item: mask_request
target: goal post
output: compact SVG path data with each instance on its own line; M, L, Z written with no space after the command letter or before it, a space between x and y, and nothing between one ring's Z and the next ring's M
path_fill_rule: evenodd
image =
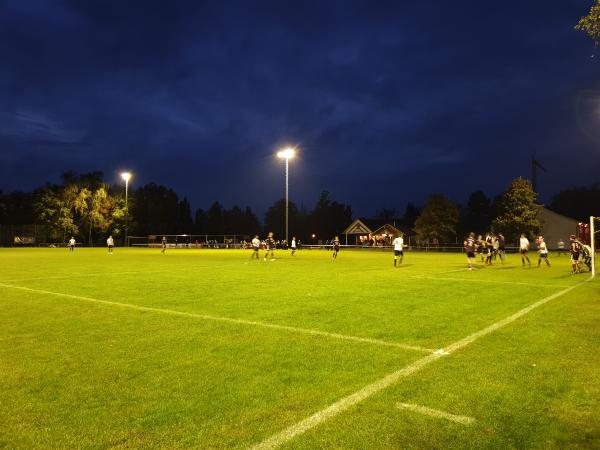
M592 278L594 278L596 274L596 246L597 238L596 234L600 228L596 226L600 224L600 218L592 216L590 218L590 240L591 254Z

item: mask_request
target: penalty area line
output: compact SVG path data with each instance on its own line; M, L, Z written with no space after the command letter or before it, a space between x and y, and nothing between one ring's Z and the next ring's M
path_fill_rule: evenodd
M584 284L593 278L589 279L550 295L522 309L510 316L464 338L457 341L440 351L434 353L421 358L409 365L389 374L382 378L341 399L327 407L275 434L254 446L250 450L261 450L274 449L288 442L294 438L314 428L329 419L347 410L377 393L397 383L401 380L419 371L433 362L439 359L464 348L480 338L508 325L537 308L552 300L561 296Z
M428 353L434 353L435 350L422 347L370 338L346 335L317 330L250 320L211 315L144 306L98 299L82 296L20 286L7 284L0 282L0 287L48 295L73 299L93 303L120 307L134 310L157 313L189 317L209 321L213 321L259 327L290 332L317 336L374 345L398 348L402 349Z
M415 412L432 417L437 418L442 418L447 420L465 425L469 425L473 423L475 419L471 417L459 415L455 415L447 412L422 406L420 405L404 403L396 403L396 408L400 409L404 409Z

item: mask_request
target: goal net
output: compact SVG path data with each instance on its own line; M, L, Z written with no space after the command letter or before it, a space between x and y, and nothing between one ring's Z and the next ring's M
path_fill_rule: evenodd
M590 228L590 243L591 253L592 277L595 277L596 273L596 263L597 259L596 256L598 245L600 238L600 217L596 217L592 216L590 219L589 230Z
M578 223L578 240L583 246L584 250L579 260L589 267L592 277L595 277L596 273L596 267L598 243L600 236L599 237L600 225L600 217L591 216L589 223Z

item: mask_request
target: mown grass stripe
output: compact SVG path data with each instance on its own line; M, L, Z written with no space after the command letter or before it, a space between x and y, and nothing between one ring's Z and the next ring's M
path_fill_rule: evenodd
M61 297L101 304L143 311L189 317L205 320L253 326L324 337L374 345L391 347L420 352L432 353L436 350L399 343L390 342L371 338L352 336L316 330L249 320L195 313L123 303L70 294L55 292L41 289L37 289L3 283L0 283L0 287L25 291Z
M250 449L255 450L263 450L274 449L286 443L296 437L312 429L332 417L352 407L375 394L395 384L402 379L417 372L431 363L463 348L480 338L497 330L513 322L538 307L579 287L592 279L591 276L589 279L550 295L520 310L514 314L458 341L445 348L443 352L436 352L419 359L413 363L386 376L341 399L329 406L275 434Z
M501 280L490 280L475 278L465 278L443 277L432 276L422 275L410 275L409 278L429 280L452 281L462 282L481 283L501 284L514 285L519 285L536 287L557 288L565 288L572 287L572 285L546 284L535 283L525 282L507 281Z

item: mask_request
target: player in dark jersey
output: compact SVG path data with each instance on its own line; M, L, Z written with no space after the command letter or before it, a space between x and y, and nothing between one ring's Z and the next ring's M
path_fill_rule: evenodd
M582 249L582 245L576 239L575 235L570 235L570 250L571 258L572 272L573 274L581 272L579 265L579 260Z
M505 239L502 233L498 233L497 237L498 247L498 254L502 263L505 261L506 249Z
M274 251L276 244L276 243L273 236L273 232L268 232L268 236L265 240L265 245L266 251L264 259L266 261L270 253L270 260L273 261L275 260L274 255Z
M463 244L465 252L467 256L468 270L473 270L475 262L475 249L476 245L475 240L475 234L471 232Z
M332 242L333 258L336 259L339 251L340 249L340 241L338 236L336 236L334 240Z
M161 242L161 253L165 253L167 245L167 240L165 236L163 236Z
M488 265L492 265L493 249L493 237L491 234L487 234L485 240L485 249L484 251L486 256L485 260L485 264Z

